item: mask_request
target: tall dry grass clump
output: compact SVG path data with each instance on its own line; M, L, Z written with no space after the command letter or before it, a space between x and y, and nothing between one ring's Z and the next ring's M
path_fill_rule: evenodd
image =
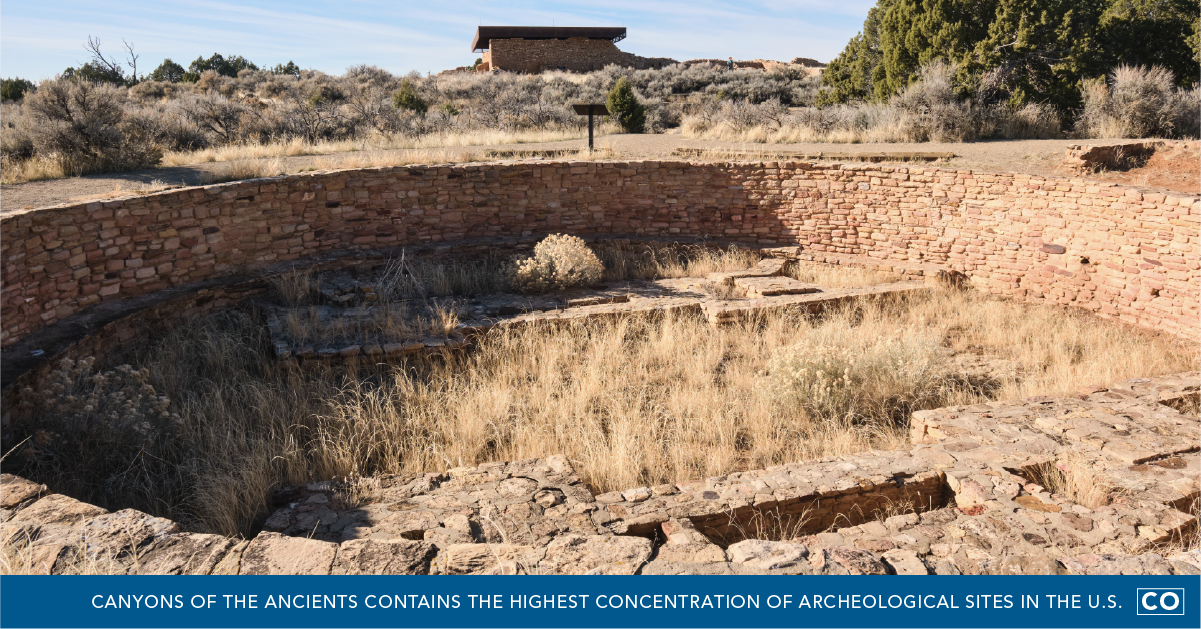
M1099 478L1082 454L1073 452L1057 461L1044 463L1032 470L1031 480L1045 488L1048 492L1062 496L1075 503L1090 508L1101 507L1110 504L1115 490L1111 482L1105 478Z
M6 469L109 508L132 507L175 519L191 530L248 535L265 516L270 492L277 486L331 478L420 471L564 453L597 492L676 481L877 448L905 447L909 411L995 399L1071 394L1082 386L1197 368L1196 348L1095 318L948 289L922 296L844 307L817 319L773 315L716 330L700 317L675 316L497 329L481 337L470 352L396 364L286 369L269 359L269 339L254 312L229 311L177 328L131 357L123 378L101 385L74 366L60 377L63 386L30 393L33 401L14 422L12 436L26 440L4 462ZM957 371L959 355L998 362L984 374L970 379ZM118 415L118 428L101 430L113 404L125 409L135 391L144 395L129 408L150 410ZM688 268L653 250L642 259L666 269ZM308 291L299 275L286 298L300 303Z
M1077 124L1077 133L1082 137L1109 138L1186 137L1195 138L1201 135L1201 88L1184 89L1175 87L1175 78L1172 72L1159 66L1135 66L1123 65L1114 69L1107 78L1086 82L1082 92L1084 106Z

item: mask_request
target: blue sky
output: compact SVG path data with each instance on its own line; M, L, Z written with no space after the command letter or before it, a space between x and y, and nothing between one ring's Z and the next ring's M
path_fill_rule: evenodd
M206 0L107 2L75 0L9 0L0 5L0 76L42 80L90 58L82 47L88 36L99 37L110 56L120 56L122 38L133 43L140 55L138 73L149 72L167 57L185 66L198 56L241 54L262 67L291 60L302 66L340 75L349 65L367 63L396 73L437 71L471 63L477 56L468 49L477 25L627 26L629 35L618 47L635 54L686 59L704 57L788 60L799 55L829 62L857 31L874 0L758 0L740 3L705 0L613 0L565 3L497 0L489 2L343 0L339 2Z

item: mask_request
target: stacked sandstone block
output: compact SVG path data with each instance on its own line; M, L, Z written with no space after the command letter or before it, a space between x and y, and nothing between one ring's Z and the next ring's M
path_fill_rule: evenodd
M558 233L603 237L726 239L764 247L799 246L801 256L844 255L891 264L921 265L961 274L978 288L1031 301L1078 306L1137 325L1197 339L1201 297L1201 198L1086 181L927 168L813 164L800 162L710 163L630 162L502 163L390 168L309 173L8 213L0 218L3 255L0 343L7 347L31 333L98 304L267 268L278 263L343 252Z
M484 53L482 66L486 69L535 74L548 70L563 69L574 72L592 72L610 65L639 69L661 68L677 62L671 58L646 58L621 51L611 40L580 38L538 40L521 38L493 39L489 43L490 49Z

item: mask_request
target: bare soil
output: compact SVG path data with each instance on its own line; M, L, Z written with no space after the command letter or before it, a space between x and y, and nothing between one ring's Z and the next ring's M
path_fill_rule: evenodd
M617 159L670 159L677 148L726 149L764 153L797 151L850 153L893 152L951 152L957 157L930 164L935 166L997 172L1013 172L1044 176L1068 176L1133 185L1146 188L1195 194L1201 191L1201 142L1169 142L1145 163L1127 169L1084 174L1071 170L1064 162L1068 145L1082 143L1078 140L1018 140L963 143L816 144L760 144L687 139L676 133L651 135L608 135L597 138L596 146L610 148ZM0 213L44 207L88 199L119 196L148 185L157 180L172 186L198 185L207 182L223 168L222 162L108 174L0 186ZM555 142L463 147L463 151L483 159L486 151L582 150L587 140L568 140ZM276 157L289 173L312 169L322 156ZM1106 140L1090 140L1084 144L1099 144L1111 142ZM412 151L398 150L390 152L404 154Z
M1201 195L1201 142L1193 141L1167 141L1144 162L1122 169L1107 170L1088 175L1089 178L1147 188L1156 188ZM1070 169L1062 168L1066 175Z

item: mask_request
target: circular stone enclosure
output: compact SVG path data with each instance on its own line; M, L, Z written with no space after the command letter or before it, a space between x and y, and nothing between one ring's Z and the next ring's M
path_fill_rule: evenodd
M1194 340L1199 338L1201 199L1084 181L927 168L796 163L545 162L426 166L309 173L13 213L0 217L0 236L4 243L2 331L5 422L15 389L46 374L57 359L97 356L186 317L211 312L267 290L267 278L298 267L334 269L414 251L447 256L481 256L500 247L529 244L550 233L574 234L592 240L736 243L787 259L870 266L909 278L962 277L979 289L1027 301L1075 306L1124 322ZM951 457L959 443L940 444L949 418L914 420L914 443ZM968 487L927 470L922 491L968 496ZM632 508L644 499L638 489L595 499ZM965 410L953 420L975 428L981 421ZM629 517L626 534L641 535L644 522ZM679 486L708 501L713 489ZM880 469L898 468L901 479L909 469L889 458Z

